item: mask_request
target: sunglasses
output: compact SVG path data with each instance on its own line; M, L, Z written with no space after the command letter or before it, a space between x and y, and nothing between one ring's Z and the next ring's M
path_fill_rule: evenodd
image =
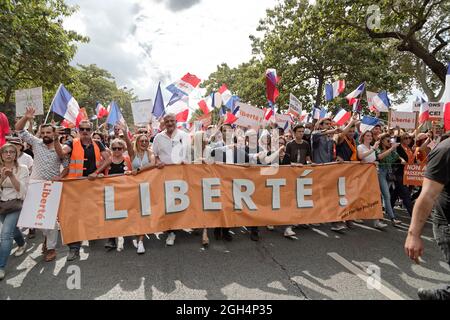
M86 132L90 132L91 130L91 128L81 128L80 126L79 131L81 132L85 131Z
M115 151L121 151L124 149L121 147L112 147L112 150Z

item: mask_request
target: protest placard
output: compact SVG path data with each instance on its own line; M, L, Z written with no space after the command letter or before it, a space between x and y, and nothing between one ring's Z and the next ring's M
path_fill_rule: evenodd
M416 186L422 186L425 172L426 166L425 164L415 164L413 165L405 165L404 169L404 173L403 182L405 185Z
M147 99L149 100L144 100L133 102L131 104L133 116L134 124L139 126L140 125L144 125L149 123L152 119L153 103L151 99Z
M35 115L44 115L43 102L43 98L42 87L38 87L36 88L19 90L15 91L16 115L16 117L20 117L25 115L26 109L28 107L32 107L36 110Z
M239 119L233 124L240 126L246 127L250 127L257 130L264 121L264 112L263 110L250 105L243 103L239 102L235 105L240 109L236 115Z
M278 126L278 127L283 129L286 131L291 129L291 119L290 115L286 114L275 114L275 119Z
M399 112L391 110L389 113L390 120L389 118L390 127L397 127L397 126L403 129L414 129L416 128L416 124L417 114L414 112Z
M299 101L297 97L295 97L291 92L290 97L290 99L288 113L292 114L295 118L299 118L302 113L302 103Z
M38 229L54 229L56 221L62 189L63 183L59 182L44 181L42 182L31 182L28 187L26 198L24 202L21 214L19 218L18 227Z

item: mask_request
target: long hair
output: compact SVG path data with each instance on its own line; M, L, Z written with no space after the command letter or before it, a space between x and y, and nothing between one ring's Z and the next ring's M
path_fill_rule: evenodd
M139 140L143 137L148 140L148 138L146 134L137 134L133 143L133 147L134 153L135 155L139 154L140 151L138 150ZM143 150L146 151L149 149L147 147L147 150Z
M0 166L3 167L4 167L5 164L2 156L6 149L10 148L14 150L15 151L14 164L14 165L17 169L19 165L18 162L18 153L16 148L13 144L9 143L7 143L1 147L0 150Z

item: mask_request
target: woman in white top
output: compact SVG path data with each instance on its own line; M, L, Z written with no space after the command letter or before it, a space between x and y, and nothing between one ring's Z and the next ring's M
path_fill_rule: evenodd
M2 225L0 236L0 281L5 277L5 269L13 244L14 239L20 248L16 252L20 251L22 254L25 249L25 242L23 236L20 231L16 226L18 221L21 209L21 205L20 201L25 199L26 189L28 181L29 173L26 166L19 165L17 161L18 155L17 149L14 145L7 143L0 150L0 208L4 209L9 207L14 208L11 212L0 214L0 221ZM11 203L16 203L16 206L10 206Z
M376 152L379 146L380 141L376 141L372 147L371 144L373 140L373 135L371 131L365 131L360 137L360 145L357 146L358 157L362 162L369 163L375 163L377 159ZM387 224L383 223L381 220L375 220L374 227L379 229L386 228Z

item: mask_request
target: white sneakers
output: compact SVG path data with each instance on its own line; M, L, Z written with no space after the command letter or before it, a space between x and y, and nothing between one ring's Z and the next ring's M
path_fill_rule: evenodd
M124 238L122 237L118 237L117 242L117 249L115 249L119 252L123 251L124 249Z
M26 242L22 247L18 247L14 254L15 257L19 257L23 255L25 252L27 246Z
M0 281L4 279L5 277L5 271L2 269L0 269Z
M166 245L169 246L173 246L175 241L176 236L174 232L170 232L168 235L168 236L166 240Z
M330 229L333 231L338 231L336 232L341 231L347 229L347 227L344 223L334 222L330 224L332 225Z
M387 224L386 224L380 220L375 220L374 223L374 227L378 229L383 229L387 227Z
M284 234L285 237L291 237L296 235L297 234L293 231L291 226L290 226L286 228Z
M143 242L144 241L139 241L137 249L137 254L144 254L145 252L145 248Z
M273 231L274 230L274 226L270 225L269 224L266 228L270 231Z

